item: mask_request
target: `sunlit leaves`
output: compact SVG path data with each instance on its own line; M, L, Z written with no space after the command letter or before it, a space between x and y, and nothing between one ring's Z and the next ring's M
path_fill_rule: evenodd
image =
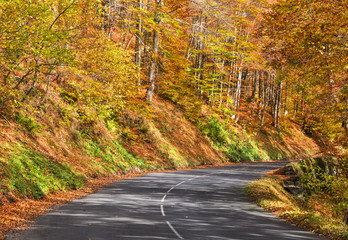
M337 133L345 131L337 126L348 118L346 110L339 110L342 103L342 98L337 94L347 87L347 80L348 72L344 65L348 60L347 36L348 28L348 3L346 0L342 1L326 0L327 1L312 0L308 1L300 0L287 0L274 4L270 11L266 12L260 29L264 44L264 55L270 65L280 71L289 73L287 80L292 88L296 97L296 91L301 97L296 100L301 102L302 110L306 110L301 117L308 120L303 121L313 121L312 125L316 125L318 130L328 134L333 138L332 131Z
M128 52L121 49L109 39L103 30L104 18L104 9L99 0L83 0L79 1L71 0L44 0L26 1L16 0L12 1L0 1L0 8L1 17L0 26L0 60L1 64L0 73L0 90L1 96L0 107L6 106L14 108L33 94L40 100L42 94L47 94L49 88L52 81L65 82L61 87L67 91L71 90L79 96L77 100L81 103L93 106L102 103L116 106L120 109L126 106L126 99L136 97L134 67ZM39 90L34 94L35 89Z

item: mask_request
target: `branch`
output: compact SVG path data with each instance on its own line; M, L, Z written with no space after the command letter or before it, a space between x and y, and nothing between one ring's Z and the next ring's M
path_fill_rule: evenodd
M49 29L50 31L54 25L65 12L71 7L75 4L75 0L69 5L60 13L58 15L50 26Z

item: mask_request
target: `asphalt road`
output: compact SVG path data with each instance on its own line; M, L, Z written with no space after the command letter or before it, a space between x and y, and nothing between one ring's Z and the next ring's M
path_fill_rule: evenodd
M54 240L90 240L113 239L131 239L135 240L148 239L177 239L250 240L315 240L324 239L312 233L304 231L284 221L280 220L256 206L250 201L245 193L244 188L247 184L261 176L266 172L282 166L286 163L248 163L222 167L165 173L154 173L144 176L116 182L104 188L99 192L74 201L38 218L37 222L29 230L9 235L7 239Z

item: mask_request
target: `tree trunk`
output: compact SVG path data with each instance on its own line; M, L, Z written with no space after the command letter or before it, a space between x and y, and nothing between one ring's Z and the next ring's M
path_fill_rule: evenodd
M288 114L288 88L286 83L285 88L285 92L284 107L283 105L284 111L284 116L287 116Z
M242 67L239 67L239 69L237 85L235 96L234 104L235 104L234 110L236 111L240 104L241 89L243 73Z
M268 87L269 75L270 75L267 71L264 84L264 99L262 115L261 122L261 128L264 125L266 109L267 107L268 97L267 93Z
M141 42L141 38L142 26L141 19L139 18L136 25L137 33L136 32L135 50L135 62L138 68L138 85L140 90L141 82L141 57L142 59L141 52L141 47L142 43ZM141 9L142 7L142 0L138 0L138 8Z
M232 60L230 64L230 69L228 81L228 88L227 93L226 104L226 108L230 107L229 106L231 91L231 84L233 77L233 67L234 63Z
M155 83L157 66L157 62L159 50L159 32L156 30L154 30L153 37L153 46L154 56L152 57L152 61L150 69L149 85L147 93L147 99L149 104L151 105L154 92L155 88ZM156 14L155 21L158 26L161 22L161 18L160 9L162 5L162 0L156 0Z
M252 82L252 92L250 97L250 101L252 101L255 97L257 89L257 85L258 71L255 71Z
M274 121L274 125L277 129L278 128L280 124L281 110L281 103L282 93L281 95L282 87L282 82L279 82L279 83L276 89L275 98Z
M258 78L259 89L258 96L259 94L258 109L258 115L261 119L262 116L261 115L262 104L261 99L263 99L263 79L265 75L264 72L259 72L259 80Z

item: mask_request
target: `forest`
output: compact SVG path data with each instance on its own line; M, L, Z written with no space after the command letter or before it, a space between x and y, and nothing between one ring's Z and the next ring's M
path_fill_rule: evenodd
M235 0L209 1L56 1L21 1L1 2L1 99L0 103L2 118L10 117L19 108L40 107L46 101L49 92L58 90L66 101L81 102L87 106L97 106L98 114L113 114L132 105L135 112L139 105L151 105L154 93L183 107L190 121L198 121L202 105L206 105L237 123L262 127L267 122L278 128L282 127L282 119L290 119L297 122L309 134L315 132L326 136L340 144L346 143L347 124L347 20L346 1L284 1L271 5L266 1L239 1Z
M41 199L54 192L80 188L90 179L121 173L125 173L162 169L175 169L220 162L234 162L272 159L276 160L315 155L337 157L342 179L336 187L344 196L343 201L347 201L346 174L347 168L348 122L348 1L325 0L97 0L13 0L0 2L0 205L27 199ZM201 149L185 149L183 142L194 138L201 143ZM346 205L340 206L337 217L347 218ZM182 131L182 142L173 140L176 131ZM287 139L293 139L289 146L284 147ZM193 155L198 160L187 160Z

